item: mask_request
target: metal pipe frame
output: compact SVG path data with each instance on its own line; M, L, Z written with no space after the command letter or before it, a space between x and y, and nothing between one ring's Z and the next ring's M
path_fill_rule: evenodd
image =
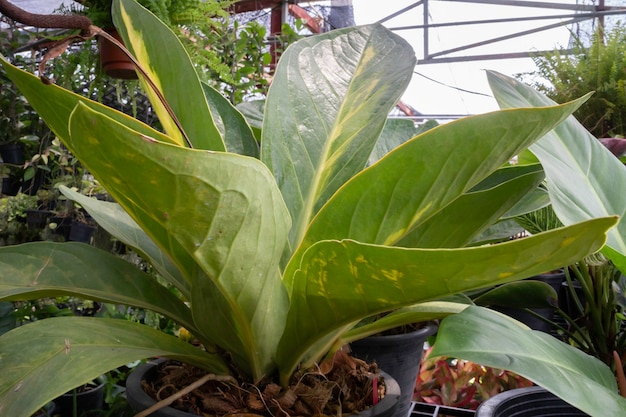
M605 6L605 0L599 0L597 5L565 4L561 3L514 0L420 0L380 20L379 23L383 23L420 6L423 8L423 23L418 25L395 27L389 27L393 31L412 30L423 30L423 53L417 62L421 64L427 64L520 58L530 57L542 53L542 51L522 51L487 54L470 54L459 56L448 56L454 53L466 51L479 47L525 36L548 30L589 20L597 19L600 25L604 25L604 17L626 14L626 7ZM574 13L547 14L538 16L525 16L495 19L488 19L457 21L440 23L430 23L429 18L429 12L432 1L449 2L528 8L547 10L566 10ZM486 39L482 41L463 45L449 49L432 52L430 46L430 29L441 28L490 24L520 22L539 22L547 20L559 20L554 23L542 25L526 30ZM566 49L562 53L570 53L574 50Z

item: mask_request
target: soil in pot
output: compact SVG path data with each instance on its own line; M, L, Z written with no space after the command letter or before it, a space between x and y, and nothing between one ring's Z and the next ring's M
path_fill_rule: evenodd
M401 389L401 397L394 417L407 417L410 408L414 389L419 372L421 360L424 350L424 345L429 336L434 335L438 329L436 325L430 324L422 328L404 333L373 336L351 343L352 354L366 361L375 361L380 368L391 375L398 383Z
M334 359L334 364L329 361L322 363L319 367L294 376L293 383L288 389L284 389L269 379L256 385L247 384L235 385L214 380L208 382L198 389L174 402L171 407L162 408L150 415L156 417L190 417L205 414L227 414L250 413L261 416L292 415L329 415L348 414L352 410L362 410L358 415L365 417L373 416L392 417L401 392L396 382L389 375L382 373L384 384L377 385L380 376L375 365L370 365L341 352ZM160 360L140 366L129 376L126 386L127 399L135 411L142 411L153 405L157 399L161 400L204 376L207 372L174 361ZM378 398L376 406L372 406L375 391Z
M588 417L588 415L577 409L551 393L540 387L536 386L535 387L521 388L503 392L492 397L481 404L477 409L475 417L508 417L512 416L519 417Z

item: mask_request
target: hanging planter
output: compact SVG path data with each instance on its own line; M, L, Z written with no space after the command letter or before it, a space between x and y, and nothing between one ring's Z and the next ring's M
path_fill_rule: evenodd
M116 45L107 39L101 36L99 38L100 58L102 67L106 74L114 78L123 79L138 79L135 69L135 65L125 53ZM111 29L106 29L106 32L120 42L123 43L123 42L118 32L113 28Z

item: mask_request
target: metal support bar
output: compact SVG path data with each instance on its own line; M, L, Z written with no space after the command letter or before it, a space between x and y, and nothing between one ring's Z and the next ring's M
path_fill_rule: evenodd
M455 2L470 3L494 5L536 8L572 10L581 11L593 11L597 10L597 7L592 5L574 4L569 4L546 2L540 2L516 0L440 0L442 1Z
M482 20L464 21L440 23L428 23L420 25L390 27L389 29L394 31L430 28L435 28L452 27L470 25L518 22L563 19L568 19L579 18L585 20L611 15L615 15L626 14L626 8L612 11L577 14L546 15L548 16L533 16L509 18L490 19Z
M469 61L528 57L538 54L538 51L492 53L494 54L477 54L469 56L459 56L451 57L446 55L521 37L556 28L579 23L587 20L596 19L601 21L607 16L626 14L626 7L618 7L606 6L604 0L598 0L600 5L590 5L555 3L551 2L512 0L420 0L386 17L378 22L385 22L419 6L423 8L423 24L389 28L394 31L405 30L422 30L423 36L423 58L418 60L419 63L436 63ZM457 21L438 23L430 23L430 1L482 4L496 6L521 7L539 9L565 10L571 13L556 13L548 15L534 16L511 17L488 19ZM507 23L522 22L538 22L558 19L556 23L540 25L530 29L487 39L479 42L463 45L442 51L432 52L430 45L430 29L439 28Z
M421 0L408 6L384 18L378 21L377 23L383 23L406 12L407 11L419 6L423 3L424 3L424 0Z
M450 63L492 60L526 58L554 52L554 50L544 50L542 51L513 52L507 53L487 54L469 55L454 57L425 58L418 60L418 64L427 64ZM559 51L564 54L569 54L577 52L573 49L564 49Z
M436 57L474 48L519 37L555 28L572 24L585 20L581 18L576 18L568 21L555 23L537 28L519 32L517 32L507 35L494 38L488 40L465 45L458 47L438 52L424 57L427 59L436 58Z

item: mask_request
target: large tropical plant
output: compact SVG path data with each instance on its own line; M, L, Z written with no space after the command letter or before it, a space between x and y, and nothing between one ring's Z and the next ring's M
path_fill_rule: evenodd
M593 219L510 243L467 247L479 234L533 191L544 177L539 166L501 168L510 159L556 126L581 104L581 100L559 106L513 109L469 118L434 128L411 139L415 128L406 129L410 139L373 162L372 150L388 138L387 116L408 83L416 61L408 43L379 25L346 28L293 43L282 57L265 104L260 149L245 118L214 90L201 83L174 33L133 0L116 0L113 4L114 23L142 67L146 87L165 131L159 132L130 117L50 84L3 61L4 69L59 138L112 195L118 203L100 202L63 190L115 236L141 253L168 283L177 288L179 297L131 264L85 244L39 242L0 249L0 300L15 300L67 294L149 309L171 318L192 333L207 349L201 349L142 325L114 319L67 317L46 319L17 328L0 337L0 415L27 416L50 399L113 368L128 362L157 355L178 359L217 374L237 375L252 383L268 375L286 386L295 370L312 365L355 338L404 323L440 317L463 310L466 305L436 301L459 292L520 279L572 262L602 247L606 231L616 223L615 217ZM601 362L588 362L582 369L609 393L612 389L603 377L608 370ZM395 312L369 326L353 327L365 318L389 311ZM174 47L168 55L160 53L165 45Z

